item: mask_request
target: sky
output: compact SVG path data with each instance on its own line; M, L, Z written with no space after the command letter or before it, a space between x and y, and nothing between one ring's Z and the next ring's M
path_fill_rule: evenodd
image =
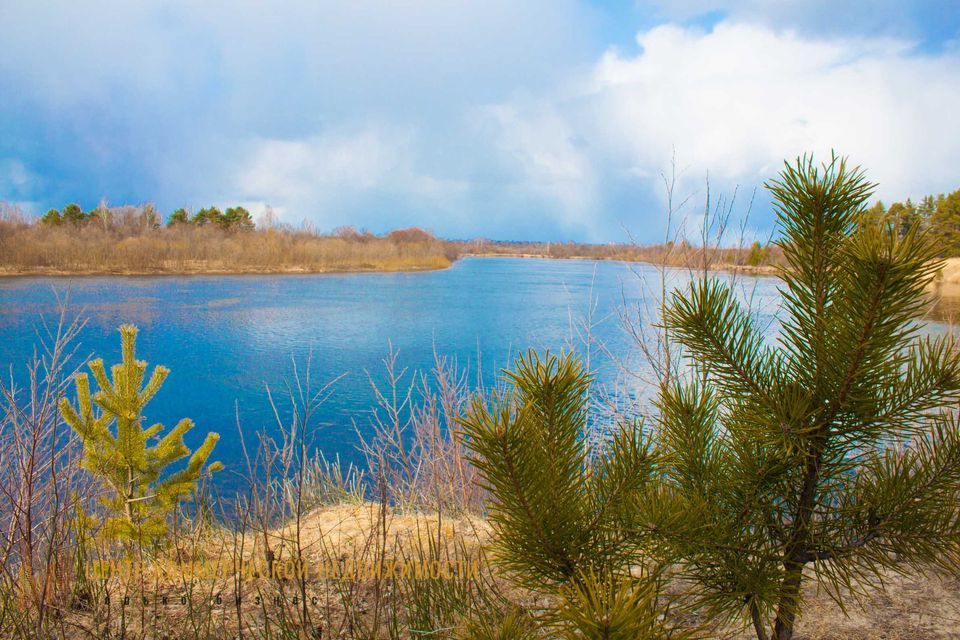
M178 207L246 205L257 217L268 205L286 223L328 230L346 224L379 232L415 224L449 238L656 242L664 237L667 199L663 176L676 175L674 202L685 202L673 221L694 236L706 206L727 208L748 237L768 237L774 224L763 186L787 160L807 152L824 159L833 150L865 168L886 202L960 189L960 0L729 0L523 0L319 0L89 1L0 0L0 199L35 214L76 201L88 210L104 199L110 204L154 202L165 214Z

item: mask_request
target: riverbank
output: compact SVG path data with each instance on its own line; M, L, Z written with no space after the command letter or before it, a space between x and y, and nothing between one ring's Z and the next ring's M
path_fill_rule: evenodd
M211 527L197 529L141 566L131 561L96 564L113 572L89 610L74 608L66 615L71 628L96 629L98 619L109 619L109 609L100 603L107 599L118 602L134 594L126 611L132 631L189 634L192 615L208 624L207 637L231 637L270 625L301 638L310 628L323 629L333 637L356 637L347 630L367 629L370 637L388 637L389 623L427 629L443 638L486 637L471 634L481 615L493 618L506 607L518 612L535 611L548 603L550 598L517 585L496 563L493 528L487 520L477 515L397 510L375 502L357 501L326 505L278 526L261 530L233 530ZM960 617L960 580L931 571L927 576L885 574L883 592L864 586L872 594L842 610L812 574L806 584L804 613L797 628L798 637L809 640L945 639L955 637L956 620ZM756 636L749 630L694 614L684 614L685 623L709 632L701 636L747 640ZM475 612L463 604L476 596L479 588L498 605Z
M448 268L458 256L449 244L420 229L400 229L381 236L351 232L323 235L307 230L276 229L250 230L227 230L208 226L182 225L134 230L107 227L62 225L57 227L8 222L0 224L0 276L163 275L305 274L322 273L422 271Z
M439 258L433 261L411 264L349 265L339 265L327 268L288 266L265 268L260 267L236 268L206 264L191 265L186 267L172 266L168 268L130 269L68 270L44 267L28 269L11 269L0 267L0 277L64 277L128 276L133 277L169 276L202 276L273 275L310 275L333 274L368 273L427 272L449 268L454 262L444 258Z
M488 240L443 240L420 228L399 229L380 235L344 228L325 235L308 228L298 229L282 226L235 229L213 224L174 224L159 227L142 209L120 210L88 218L81 224L43 224L23 218L0 219L0 276L139 276L162 275L306 274L365 272L425 271L447 268L462 257L507 257L635 262L679 268L701 267L706 262L716 269L771 276L776 270L768 266L747 265L776 263L776 248L697 248L686 243L658 245L492 241Z

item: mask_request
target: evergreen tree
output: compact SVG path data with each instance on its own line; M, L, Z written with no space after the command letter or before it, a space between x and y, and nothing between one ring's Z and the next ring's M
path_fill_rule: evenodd
M920 227L922 223L920 215L917 209L910 199L908 198L905 203L896 202L891 205L887 213L888 217L896 232L901 239L907 235L914 227Z
M46 226L59 226L63 223L63 219L59 210L51 207L40 219L40 223Z
M936 199L932 196L926 196L922 198L920 203L917 208L918 215L920 216L922 226L927 227L931 227L933 216L936 210Z
M516 361L515 371L507 373L514 389L488 403L477 398L461 423L471 457L491 495L489 519L494 528L497 547L496 560L524 587L553 596L558 604L545 619L555 637L636 640L684 636L662 619L655 569L638 581L631 572L647 563L639 551L628 508L651 483L655 467L651 450L637 423L624 423L603 450L588 456L586 395L590 378L575 357L547 355L542 359L532 352Z
M170 215L167 226L170 227L180 224L189 224L190 218L185 208L178 208Z
M198 211L191 220L191 222L199 226L205 226L209 224L220 225L222 226L223 213L216 207L212 207L208 208L203 208Z
M924 290L938 268L933 237L913 227L902 239L887 224L859 224L872 185L838 158L819 168L805 158L785 168L779 178L767 185L773 196L785 259L782 326L777 343L767 343L749 313L740 306L731 287L718 279L703 279L674 295L665 322L687 356L692 375L664 390L659 399L658 448L667 480L655 499L638 504L638 528L645 528L664 555L676 560L714 613L750 616L758 638L790 639L803 604L802 586L808 569L839 602L861 584L882 584L884 569L923 571L931 565L956 567L960 559L960 434L953 409L960 397L960 357L951 339L920 337L918 321L925 311Z
M586 374L571 357L523 357L510 375L512 389L488 402L476 400L462 423L465 441L491 497L490 510L499 562L524 586L554 596L548 618L564 638L656 638L673 632L662 615L661 566L687 586L689 603L718 621L729 619L751 623L758 639L790 640L802 610L804 581L809 574L839 602L883 581L884 572L960 567L960 436L955 409L960 397L960 353L952 338L922 336L919 321L925 309L924 289L938 270L936 238L914 226L903 237L882 221L866 222L864 205L873 189L860 171L835 158L822 168L804 157L767 185L773 196L784 255L782 323L777 341L769 342L724 279L703 277L672 296L664 321L689 364L659 390L655 425L648 440L636 424L621 424L598 452L587 446Z
M931 217L931 223L940 238L943 256L960 256L960 189L945 196L941 194L936 200L936 207Z
M768 260L770 251L770 247L764 247L759 241L755 241L751 246L745 263L750 266L759 266L765 264Z
M80 225L85 222L86 216L80 206L74 202L65 206L62 212L62 218L64 222L68 222L75 225Z
M236 207L231 207L226 209L223 216L223 226L228 229L245 230L250 230L254 229L255 225L250 212L241 206Z
M179 503L192 493L202 475L222 469L219 462L205 465L219 437L210 432L201 446L191 455L182 438L194 425L190 419L183 419L166 435L160 436L165 427L160 423L144 428L142 409L158 391L169 372L167 368L158 365L146 379L147 364L135 358L136 327L124 324L121 328L122 363L111 367L109 376L101 358L87 363L98 389L91 395L89 376L84 373L76 374L77 407L64 398L59 405L63 418L79 435L83 443L83 466L107 486L112 494L102 500L108 512L102 532L109 539L155 544L167 533L167 518ZM163 478L161 474L171 464L188 456L189 460L184 468Z

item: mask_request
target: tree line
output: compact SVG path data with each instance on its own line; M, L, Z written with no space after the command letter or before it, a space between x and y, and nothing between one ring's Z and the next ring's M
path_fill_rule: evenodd
M960 256L960 189L947 194L929 195L924 197L916 204L909 198L904 202L894 202L888 207L880 200L866 211L867 217L872 220L881 222L895 230L902 239L913 229L928 229L936 236L942 257L953 257Z
M156 229L162 227L162 216L151 203L140 207L123 207L109 208L103 203L86 213L77 203L69 203L61 210L52 207L39 220L41 225L51 227L69 225L79 227L99 224L105 227L111 227L124 220L136 218L142 227ZM166 227L174 227L180 225L209 226L229 230L253 230L256 226L250 212L242 206L228 207L225 210L212 206L201 209L192 215L184 208L178 208L168 218Z

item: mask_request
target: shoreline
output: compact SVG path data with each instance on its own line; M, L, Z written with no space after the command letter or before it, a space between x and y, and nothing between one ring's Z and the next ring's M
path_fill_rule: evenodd
M265 268L253 267L234 269L219 267L205 268L201 266L181 269L89 269L67 270L51 268L11 269L0 266L0 279L11 278L42 277L60 278L79 277L166 277L284 275L334 275L388 273L415 273L439 271L451 268L460 260L466 258L506 258L634 263L697 271L702 268L685 265L662 265L656 262L615 257L569 256L557 257L544 254L483 252L479 253L465 253L449 260L447 264L406 267L383 267L367 266L320 269L296 266L277 268ZM929 288L931 292L949 297L960 297L960 258L949 258L944 261L944 266ZM710 266L710 271L760 277L776 277L780 269L774 265L749 266L726 263L717 263Z
M37 277L65 278L74 277L167 277L208 276L295 275L328 275L382 273L411 273L439 271L451 268L460 260L466 258L504 258L609 262L641 264L660 266L658 262L614 257L568 256L559 257L542 254L522 253L512 254L491 252L487 253L465 253L441 266L401 267L357 267L318 269L304 267L264 268L253 267L237 269L196 267L183 269L86 269L68 270L52 268L11 269L0 266L0 278ZM777 268L769 265L755 267L722 263L718 263L709 268L715 271L761 276L776 276ZM690 268L684 265L665 265L671 269Z
M300 267L273 269L256 268L230 269L223 268L171 270L164 269L142 270L117 269L113 270L93 270L31 269L11 270L0 267L0 279L7 278L49 277L54 278L85 277L178 277L201 276L245 276L268 275L336 275L382 273L416 273L438 271L450 268L456 261L451 261L448 265L438 266L406 267L401 268L357 267L325 269L315 269Z

